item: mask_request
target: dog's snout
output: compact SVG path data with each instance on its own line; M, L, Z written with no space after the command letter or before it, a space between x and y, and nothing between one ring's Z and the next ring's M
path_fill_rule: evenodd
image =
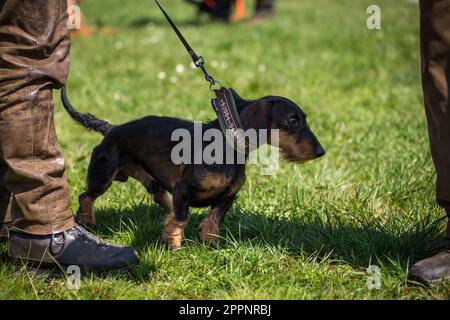
M318 143L315 148L315 153L317 157L322 157L326 153L323 147Z

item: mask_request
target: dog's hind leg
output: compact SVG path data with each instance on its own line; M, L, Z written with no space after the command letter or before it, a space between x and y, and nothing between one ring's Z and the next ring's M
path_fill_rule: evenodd
M188 196L187 189L179 184L175 191L175 198L177 199L178 211L178 215L175 214L174 203L166 189L165 189L156 181L139 165L130 165L123 168L118 175L123 179L128 176L129 176L141 182L149 193L153 195L155 202L162 206L166 211L167 216L164 226L162 239L174 250L181 247L184 236L184 228L187 223L189 211L189 207L186 203Z
M166 211L167 215L175 214L174 213L174 211L173 202L169 194L163 187L158 184L155 187L154 198L155 202L162 206Z
M216 247L216 242L219 234L220 224L222 221L226 212L227 212L232 205L237 195L232 195L232 196L225 198L217 204L212 206L209 213L205 219L201 223L198 230L200 240L206 244L212 247Z
M93 208L94 203L97 198L106 192L106 191L111 185L118 171L119 157L116 152L109 150L102 145L98 145L93 151L88 170L87 185L87 190L79 196L79 208L77 212L77 220L82 224L89 226L93 226L97 223L94 215Z
M127 177L129 176L135 179L140 182L153 197L155 202L161 206L166 210L168 215L174 212L172 201L167 190L162 187L152 176L139 165L132 164L126 166L117 174L116 179L122 181L126 181Z

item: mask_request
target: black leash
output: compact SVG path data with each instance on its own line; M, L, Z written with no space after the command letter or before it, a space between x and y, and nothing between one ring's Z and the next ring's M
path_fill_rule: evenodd
M157 0L154 0L186 49L196 67L200 68L205 76L205 78L210 84L210 89L218 83L221 87L218 89L214 89L216 98L212 99L212 105L218 119L221 129L227 140L233 147L237 146L237 151L244 153L248 150L249 145L244 135L244 131L232 92L228 89L222 86L220 82L215 80L207 71L205 65L205 60L202 56L198 56L177 27L170 17Z
M193 61L196 67L200 68L204 74L207 81L210 82L211 86L215 85L217 83L214 79L214 78L210 76L206 69L205 65L205 61L203 57L196 54L194 50L189 44L174 22L173 21L157 0L155 0L155 1L171 26L186 49L188 53Z

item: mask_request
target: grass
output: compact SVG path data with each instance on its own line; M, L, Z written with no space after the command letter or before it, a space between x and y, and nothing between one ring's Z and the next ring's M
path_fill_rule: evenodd
M112 242L136 247L143 263L126 276L113 275L102 278L92 275L84 276L80 291L68 290L64 281L30 277L24 272L14 273L9 265L0 265L0 299L178 299L182 298L285 299L450 299L450 287L448 283L427 288L407 283L408 268L416 261L427 256L444 233L443 211L438 208L434 199L434 170L430 156L421 92L418 35L418 6L410 1L377 0L382 12L382 30L366 29L366 7L373 2L354 0L278 0L278 13L275 19L256 25L242 23L226 26L219 24L194 24L195 9L179 1L163 1L195 48L206 57L211 73L224 84L236 88L243 97L253 98L268 94L287 96L299 103L308 114L311 127L327 150L326 158L299 166L283 162L276 176L261 176L257 166L249 166L246 182L235 205L227 215L222 227L220 244L217 250L208 249L196 240L196 229L207 210L193 210L187 232L186 249L171 253L161 243L161 229L164 213L137 183L115 184L96 204L98 226L95 233ZM199 71L190 69L188 56L151 0L121 1L82 1L82 9L89 21L116 31L72 40L69 92L73 103L79 110L93 113L114 123L120 123L150 114L174 116L204 121L214 116L209 104L211 95ZM72 193L72 210L77 210L77 197L83 190L90 153L101 137L74 124L57 101L55 120L60 142L65 152L67 173ZM368 290L366 269L371 263L381 266L381 289ZM185 73L176 74L176 64L184 64ZM157 73L164 71L168 76L160 81ZM170 78L175 76L178 82L171 83Z

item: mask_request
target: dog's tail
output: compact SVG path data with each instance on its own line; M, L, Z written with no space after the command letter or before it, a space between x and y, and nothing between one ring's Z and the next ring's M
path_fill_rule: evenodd
M100 119L93 115L89 113L80 113L74 109L69 100L67 96L66 86L61 87L61 99L64 107L69 114L75 121L79 123L87 129L91 129L104 135L113 127L109 122Z

